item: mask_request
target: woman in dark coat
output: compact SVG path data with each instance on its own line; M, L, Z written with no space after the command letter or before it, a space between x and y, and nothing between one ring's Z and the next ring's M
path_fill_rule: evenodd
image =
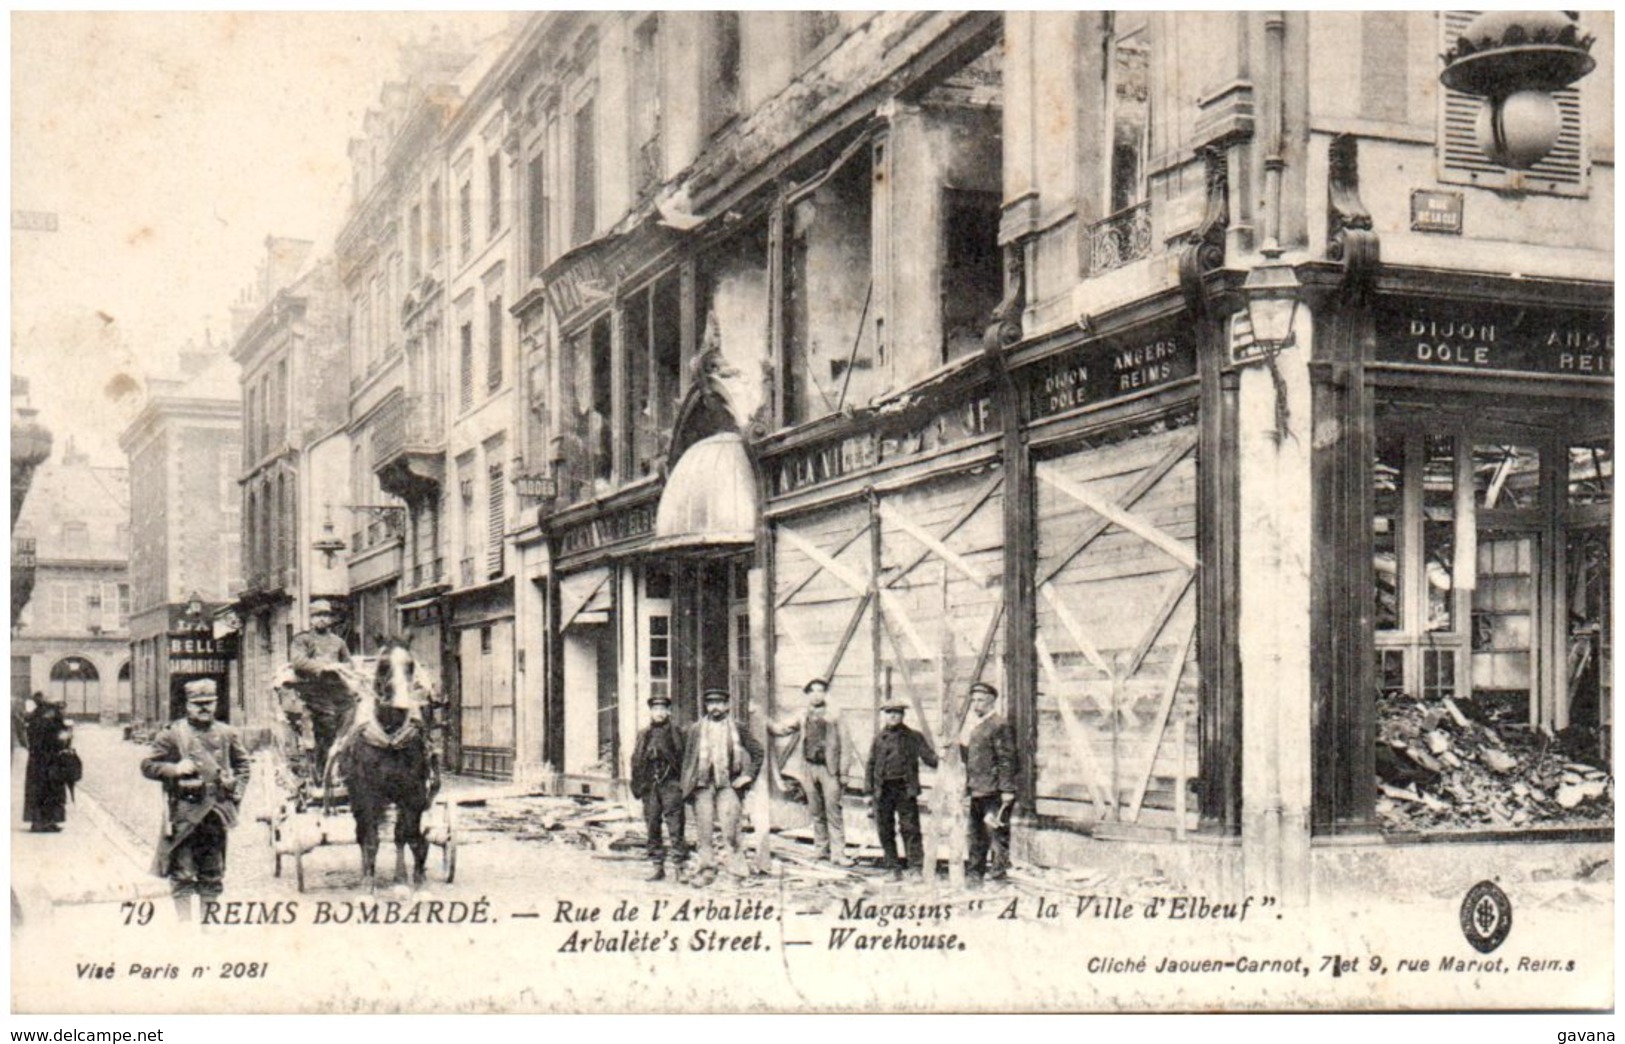
M64 717L62 705L48 702L42 693L35 693L36 706L26 719L28 758L26 768L23 818L30 823L30 829L35 832L57 832L65 818L67 784L52 779L52 770L59 753L69 745L70 733Z

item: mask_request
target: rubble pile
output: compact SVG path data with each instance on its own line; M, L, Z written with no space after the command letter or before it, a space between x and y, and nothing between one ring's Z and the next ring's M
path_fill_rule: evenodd
M1421 700L1401 694L1379 697L1376 765L1379 796L1375 807L1380 822L1388 830L1437 832L1610 824L1613 816L1613 782L1607 771L1576 752L1582 745L1569 736L1556 737L1531 729L1508 713L1449 698Z

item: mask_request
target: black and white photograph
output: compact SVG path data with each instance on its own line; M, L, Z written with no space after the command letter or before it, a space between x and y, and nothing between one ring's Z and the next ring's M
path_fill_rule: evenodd
M1616 1002L1612 638L1615 77L1611 11L752 10L11 12L11 611L10 1011L23 1017L204 1015L1566 1012L1563 1031L1605 1030Z

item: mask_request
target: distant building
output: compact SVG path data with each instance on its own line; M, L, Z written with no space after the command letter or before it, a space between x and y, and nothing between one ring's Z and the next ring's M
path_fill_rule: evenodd
M14 544L32 541L36 566L33 598L14 621L11 648L12 696L17 699L41 690L65 703L68 716L84 720L126 720L132 712L128 631L131 603L129 575L129 499L125 468L97 466L75 449L71 436L58 458L39 465L14 531Z
M149 378L144 406L120 436L131 476L125 526L130 534L129 641L133 658L134 718L162 722L181 714L179 695L186 680L213 676L221 686L223 717L236 720L239 698L231 665L235 645L229 636L216 640L211 627L211 612L227 603L239 577L239 500L236 479L240 439L240 412L233 368L223 346L208 342L201 348L191 344L180 353L179 370L189 378Z
M257 283L234 308L235 339L230 355L241 366L241 544L243 551L243 583L235 589L234 616L240 627L240 665L245 725L264 726L270 722L271 676L287 661L290 638L306 626L305 608L311 597L342 597L347 590L343 570L311 549L336 502L343 499L343 473L323 482L324 471L308 467L310 446L342 427L347 394L339 302L333 264L328 258L312 260L310 242L270 236Z
M50 431L34 419L37 412L28 405L28 382L24 377L12 376L11 475L11 525L15 527L37 466L49 456L52 443ZM12 546L11 600L11 619L15 621L31 598L35 580L35 545L32 538L18 540L14 536Z

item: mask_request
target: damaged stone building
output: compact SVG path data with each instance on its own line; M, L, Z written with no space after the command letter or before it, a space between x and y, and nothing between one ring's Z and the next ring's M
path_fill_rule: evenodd
M436 581L411 584L413 621L437 620L466 771L543 781L565 793L619 794L649 695L670 694L680 723L696 718L703 689L726 685L752 729L797 710L806 681L827 677L832 710L862 756L882 701L900 698L939 747L957 734L972 680L998 685L1022 750L1018 855L1055 865L1145 851L1193 876L1299 896L1386 852L1396 867L1436 857L1438 837L1607 847L1611 631L1613 81L1610 15L1474 27L1470 13L824 12L543 13L521 21L416 180L435 219L406 221L412 235L474 236L477 260L431 281L379 314L426 325L425 301L445 315L432 379L469 400L443 410L460 458L431 437L372 462L385 489L466 521L409 538ZM1469 76L1441 84L1441 54L1476 59L1527 36L1552 44L1566 73L1524 91L1550 142L1478 143L1479 110L1507 100Z

